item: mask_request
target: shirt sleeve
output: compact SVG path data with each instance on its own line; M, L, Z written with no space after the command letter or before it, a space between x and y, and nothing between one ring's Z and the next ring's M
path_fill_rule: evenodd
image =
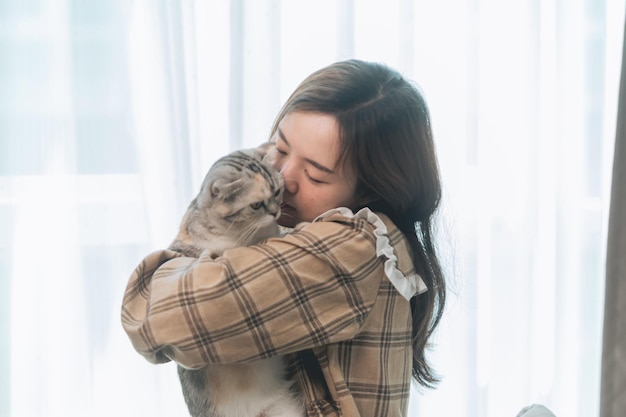
M211 363L245 362L298 351L349 339L357 334L373 305L383 278L383 260L376 255L376 241L371 224L364 220L334 215L321 221L310 223L283 237L271 239L259 245L226 250L221 258L213 259L203 255L198 259L183 257L172 251L160 251L148 255L132 274L128 283L122 306L122 324L136 350L152 363L159 363L173 360L187 368L199 368Z

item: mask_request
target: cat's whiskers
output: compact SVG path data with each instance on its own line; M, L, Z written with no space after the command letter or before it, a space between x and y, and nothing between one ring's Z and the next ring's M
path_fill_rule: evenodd
M235 222L229 222L228 225L229 226L225 229L225 233L223 234L229 235L230 230L232 227L234 223Z
M237 239L240 244L244 245L248 242L250 238L255 232L256 228L251 226L247 226L242 232Z
M291 214L287 212L286 213L282 213L281 216L283 216L287 218L296 219L296 217Z
M242 231L238 240L241 244L245 244L250 241L251 237L257 234L258 231L268 223L269 223L268 218L262 218L257 222L247 225L245 229Z

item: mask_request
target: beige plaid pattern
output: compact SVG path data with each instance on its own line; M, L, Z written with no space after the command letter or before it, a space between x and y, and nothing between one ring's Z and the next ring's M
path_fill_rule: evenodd
M288 355L297 385L305 396L308 416L341 416L384 417L405 416L407 412L412 359L410 305L384 276L383 259L376 257L376 241L372 226L366 220L335 215L307 224L281 238L271 239L260 245L229 250L216 260L202 256L198 259L187 258L168 250L157 251L147 256L130 277L122 306L122 323L136 350L152 363L160 363L173 360L187 367L196 368L212 363L251 361L276 355ZM387 218L380 215L388 229L388 236L395 249L401 271L406 274L414 272L404 237Z

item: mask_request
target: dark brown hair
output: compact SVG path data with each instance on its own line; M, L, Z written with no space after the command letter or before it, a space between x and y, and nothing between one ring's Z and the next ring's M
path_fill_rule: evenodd
M313 73L300 84L284 105L276 119L272 131L273 136L282 119L289 113L295 111L309 111L332 115L337 119L340 132L340 163L347 163L354 167L357 177L357 200L366 203L352 209L366 206L373 210L386 214L403 233L411 245L416 272L420 274L428 288L426 292L412 298L410 302L412 311L413 375L417 382L424 386L434 386L438 379L425 357L428 340L440 321L444 307L446 295L445 281L432 238L432 219L441 200L441 184L427 105L417 88L395 71L382 64L353 60L336 63Z

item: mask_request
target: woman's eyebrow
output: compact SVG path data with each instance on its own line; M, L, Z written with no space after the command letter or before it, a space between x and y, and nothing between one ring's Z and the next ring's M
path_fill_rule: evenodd
M329 174L335 174L335 172L331 169L315 161L308 158L303 158L305 161L312 165L319 170ZM280 128L280 127L277 129L279 137L290 149L292 147L291 146L289 142L286 138L283 132Z

